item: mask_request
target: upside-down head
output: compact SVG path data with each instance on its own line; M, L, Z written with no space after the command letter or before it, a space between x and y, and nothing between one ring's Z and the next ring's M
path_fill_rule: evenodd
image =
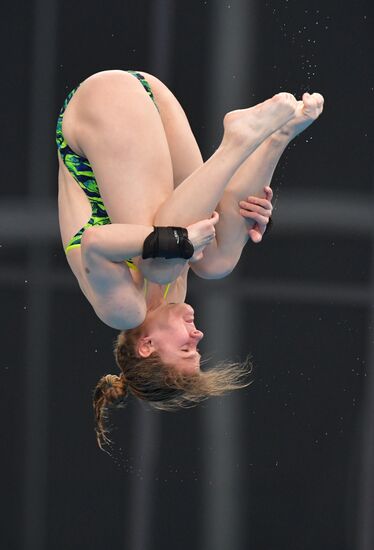
M117 365L121 372L119 376L110 374L101 378L94 391L93 402L95 414L97 441L100 447L110 442L107 436L108 430L106 426L107 415L110 408L124 407L129 393L138 398L149 403L152 408L168 411L195 406L199 402L213 396L221 395L226 392L246 387L253 382L245 379L252 371L249 359L242 363L225 362L205 371L200 370L200 356L198 345L204 334L196 328L194 322L194 312L190 305L184 303L174 304L164 302L155 308L149 310L143 323L138 327L120 332L115 342L114 353Z

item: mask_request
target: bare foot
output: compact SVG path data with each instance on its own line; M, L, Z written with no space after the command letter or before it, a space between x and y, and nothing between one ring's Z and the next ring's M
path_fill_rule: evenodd
M277 131L274 135L290 141L309 126L319 117L323 110L324 100L323 96L318 93L308 94L310 93L304 93L302 97L302 101L298 101L295 116Z
M298 106L298 103L293 95L289 93L282 92L260 104L250 108L231 111L224 116L224 134L222 144L227 143L244 148L248 155L261 144L266 138L285 125L294 117Z

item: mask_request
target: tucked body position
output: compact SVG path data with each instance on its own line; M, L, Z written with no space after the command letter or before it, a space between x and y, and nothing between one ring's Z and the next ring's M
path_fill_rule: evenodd
M102 376L93 394L97 440L100 447L109 441L105 421L108 408L123 405L129 392L158 409L167 410L192 406L205 398L247 386L248 364L227 363L204 371L200 369L201 357L198 346L203 334L197 327L193 308L186 301L188 271L192 269L198 277L215 279L227 276L237 264L247 241L260 242L272 213L270 182L275 168L287 144L319 116L323 108L323 97L317 93L305 93L300 101L288 93L280 93L254 107L231 111L224 116L222 141L212 156L204 162L185 113L172 92L156 77L142 71L107 70L90 76L68 94L58 117L56 136L59 163L58 196L60 232L67 260L84 294L101 320L111 327L120 331L115 344L115 358L121 374Z

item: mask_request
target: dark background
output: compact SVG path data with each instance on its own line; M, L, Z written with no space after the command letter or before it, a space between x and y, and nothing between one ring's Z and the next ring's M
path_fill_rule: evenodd
M102 548L153 549L373 550L374 489L373 220L372 138L373 132L373 4L368 0L351 2L279 0L176 1L168 0L109 1L34 0L7 4L1 24L2 68L1 97L0 292L2 454L1 547L7 550ZM112 416L114 445L111 456L99 451L94 440L91 391L102 374L115 371L112 346L116 333L96 318L68 267L60 241L57 218L57 160L53 134L58 112L68 92L91 73L112 68L150 71L163 80L183 105L206 160L220 143L223 116L228 110L252 105L284 89L298 95L319 90L325 97L325 112L321 118L288 147L272 180L275 193L274 229L261 245L248 245L235 272L222 281L201 281L192 276L188 300L196 309L200 327L207 334L200 347L212 360L253 358L255 383L241 392L208 401L197 408L172 414L154 412L134 401Z

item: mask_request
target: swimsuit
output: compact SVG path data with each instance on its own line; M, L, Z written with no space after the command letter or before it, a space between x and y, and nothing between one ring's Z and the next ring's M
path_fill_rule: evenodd
M88 159L79 155L72 150L66 142L62 133L62 128L63 116L68 104L78 88L80 84L70 92L65 100L58 117L56 131L56 142L58 150L65 165L70 173L86 194L91 205L92 213L88 221L72 238L65 249L66 254L70 250L81 246L81 239L84 232L87 227L110 224L111 222L100 194L98 185L90 163ZM141 73L131 70L125 71L138 78L158 110L150 85ZM124 260L130 269L138 270L132 259ZM170 284L168 284L165 290L164 299L169 291ZM145 278L145 293L147 289L147 281Z

